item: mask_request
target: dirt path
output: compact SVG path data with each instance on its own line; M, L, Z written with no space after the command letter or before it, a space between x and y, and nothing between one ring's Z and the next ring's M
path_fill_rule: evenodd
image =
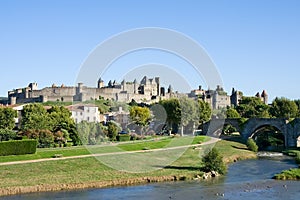
M199 147L201 146L213 144L219 141L221 139L211 137L209 141L200 144L190 145L180 146L165 148L156 149L148 150L129 151L113 152L109 153L93 154L84 155L74 156L65 157L55 158L48 158L32 160L19 161L15 161L9 162L0 163L0 166L14 165L19 164L36 163L40 162L53 161L61 160L74 159L80 158L95 157L111 155L117 155L130 154L148 152L167 151L169 150L185 148L194 147Z

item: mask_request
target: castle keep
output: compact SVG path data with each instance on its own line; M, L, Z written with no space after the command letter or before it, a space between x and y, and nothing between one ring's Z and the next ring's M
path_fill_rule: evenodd
M101 97L105 99L112 99L118 101L125 102L129 102L133 99L137 102L142 102L158 101L161 99L165 99L175 96L170 85L168 91L165 91L165 88L160 86L160 80L158 76L152 79L145 77L138 83L135 79L133 82L127 82L126 83L124 79L120 84L115 81L110 81L106 87L104 82L101 78L98 80L97 87L89 87L82 85L84 84L79 82L77 86L68 87L63 85L57 87L54 83L51 87L47 87L39 90L37 84L38 83L30 83L28 87L14 90L8 92L8 96L9 104L13 105L16 104L36 102L58 101L69 102L75 102L73 101L83 102L87 100L95 100Z

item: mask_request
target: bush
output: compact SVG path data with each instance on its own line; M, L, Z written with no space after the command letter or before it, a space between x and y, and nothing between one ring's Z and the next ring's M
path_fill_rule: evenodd
M117 138L117 141L130 141L131 137L130 135L126 134L121 134L123 135L119 134L116 138Z
M41 148L49 148L53 146L54 142L54 136L52 132L48 130L40 130L39 133L39 141L38 139L39 144L38 147Z
M48 130L27 130L27 131L22 133L23 135L30 139L36 139L38 143L38 147L41 148L46 148L53 147L54 145L54 136L52 132Z
M249 150L254 152L258 152L258 147L254 140L251 138L250 137L247 141L247 146Z
M13 140L17 138L17 133L14 131L6 129L0 129L0 141L4 141Z
M202 170L205 172L210 172L214 171L219 173L220 174L225 174L227 169L225 164L223 161L223 157L221 156L216 148L212 148L202 159L203 165Z
M36 140L32 140L28 139L30 140L17 140L0 142L0 156L15 155L34 154L36 151L37 146L37 142Z

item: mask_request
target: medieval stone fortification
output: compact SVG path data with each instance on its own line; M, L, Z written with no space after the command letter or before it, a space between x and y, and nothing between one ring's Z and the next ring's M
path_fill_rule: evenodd
M104 84L104 82L101 78L98 80L97 87L88 87L83 85L83 83L80 83L76 86L69 87L62 85L59 87L53 84L52 87L47 87L39 90L37 84L38 83L30 83L27 87L14 90L8 92L8 96L9 104L13 105L16 104L36 102L58 101L71 102L77 101L79 102L83 102L87 100L95 100L101 97L105 99L112 99L118 101L125 102L129 102L133 99L137 102L153 102L158 101L161 99L166 99L177 95L175 92L174 94L170 85L167 92L164 87L161 87L159 77L157 77L150 79L145 76L139 83L135 80L132 82L127 82L126 83L124 79L120 84L115 81L110 81L106 87Z
M138 83L135 79L133 82L126 82L124 79L120 84L115 81L109 81L106 86L101 78L97 81L97 87L89 87L82 85L84 84L79 82L77 86L67 87L63 85L59 86L59 87L53 84L52 87L47 87L39 90L36 83L30 83L27 87L10 91L8 93L8 100L11 105L17 104L37 102L57 101L70 102L83 102L89 100L96 100L100 98L109 99L121 102L129 102L133 100L139 103L141 102L148 103L158 102L159 100L168 99L172 97L187 96L190 98L198 99L202 99L210 104L211 108L216 109L225 108L229 106L237 106L243 94L233 88L231 95L227 94L222 87L219 86L214 90L209 89L205 90L200 87L198 89L194 90L187 94L174 93L170 85L166 91L160 84L160 77L150 78L145 77ZM265 90L261 94L257 93L256 96L262 100L266 105L268 102L268 96Z

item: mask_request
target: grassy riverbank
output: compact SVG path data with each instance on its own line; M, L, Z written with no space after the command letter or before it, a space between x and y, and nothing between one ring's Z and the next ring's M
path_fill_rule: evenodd
M73 159L61 160L55 160L44 162L22 164L14 165L0 166L0 195L4 195L44 191L53 191L71 189L75 189L113 186L162 181L168 181L192 179L203 174L200 170L201 166L201 159L199 155L202 155L205 147L198 148L192 147L187 149L181 157L169 165L158 170L139 173L130 173L113 169L100 162L94 157ZM216 145L226 162L231 162L242 159L250 158L254 158L255 154L247 150L245 145L232 141L219 141ZM202 141L193 140L194 144ZM143 148L146 146L141 146L138 148ZM202 142L206 140L204 138ZM148 146L149 144L144 144Z
M284 153L290 156L291 156L295 157L296 163L299 164L299 168L296 168L282 171L281 173L275 175L274 178L274 179L281 180L300 180L300 150L298 149L293 149L295 150L290 150L284 151Z

